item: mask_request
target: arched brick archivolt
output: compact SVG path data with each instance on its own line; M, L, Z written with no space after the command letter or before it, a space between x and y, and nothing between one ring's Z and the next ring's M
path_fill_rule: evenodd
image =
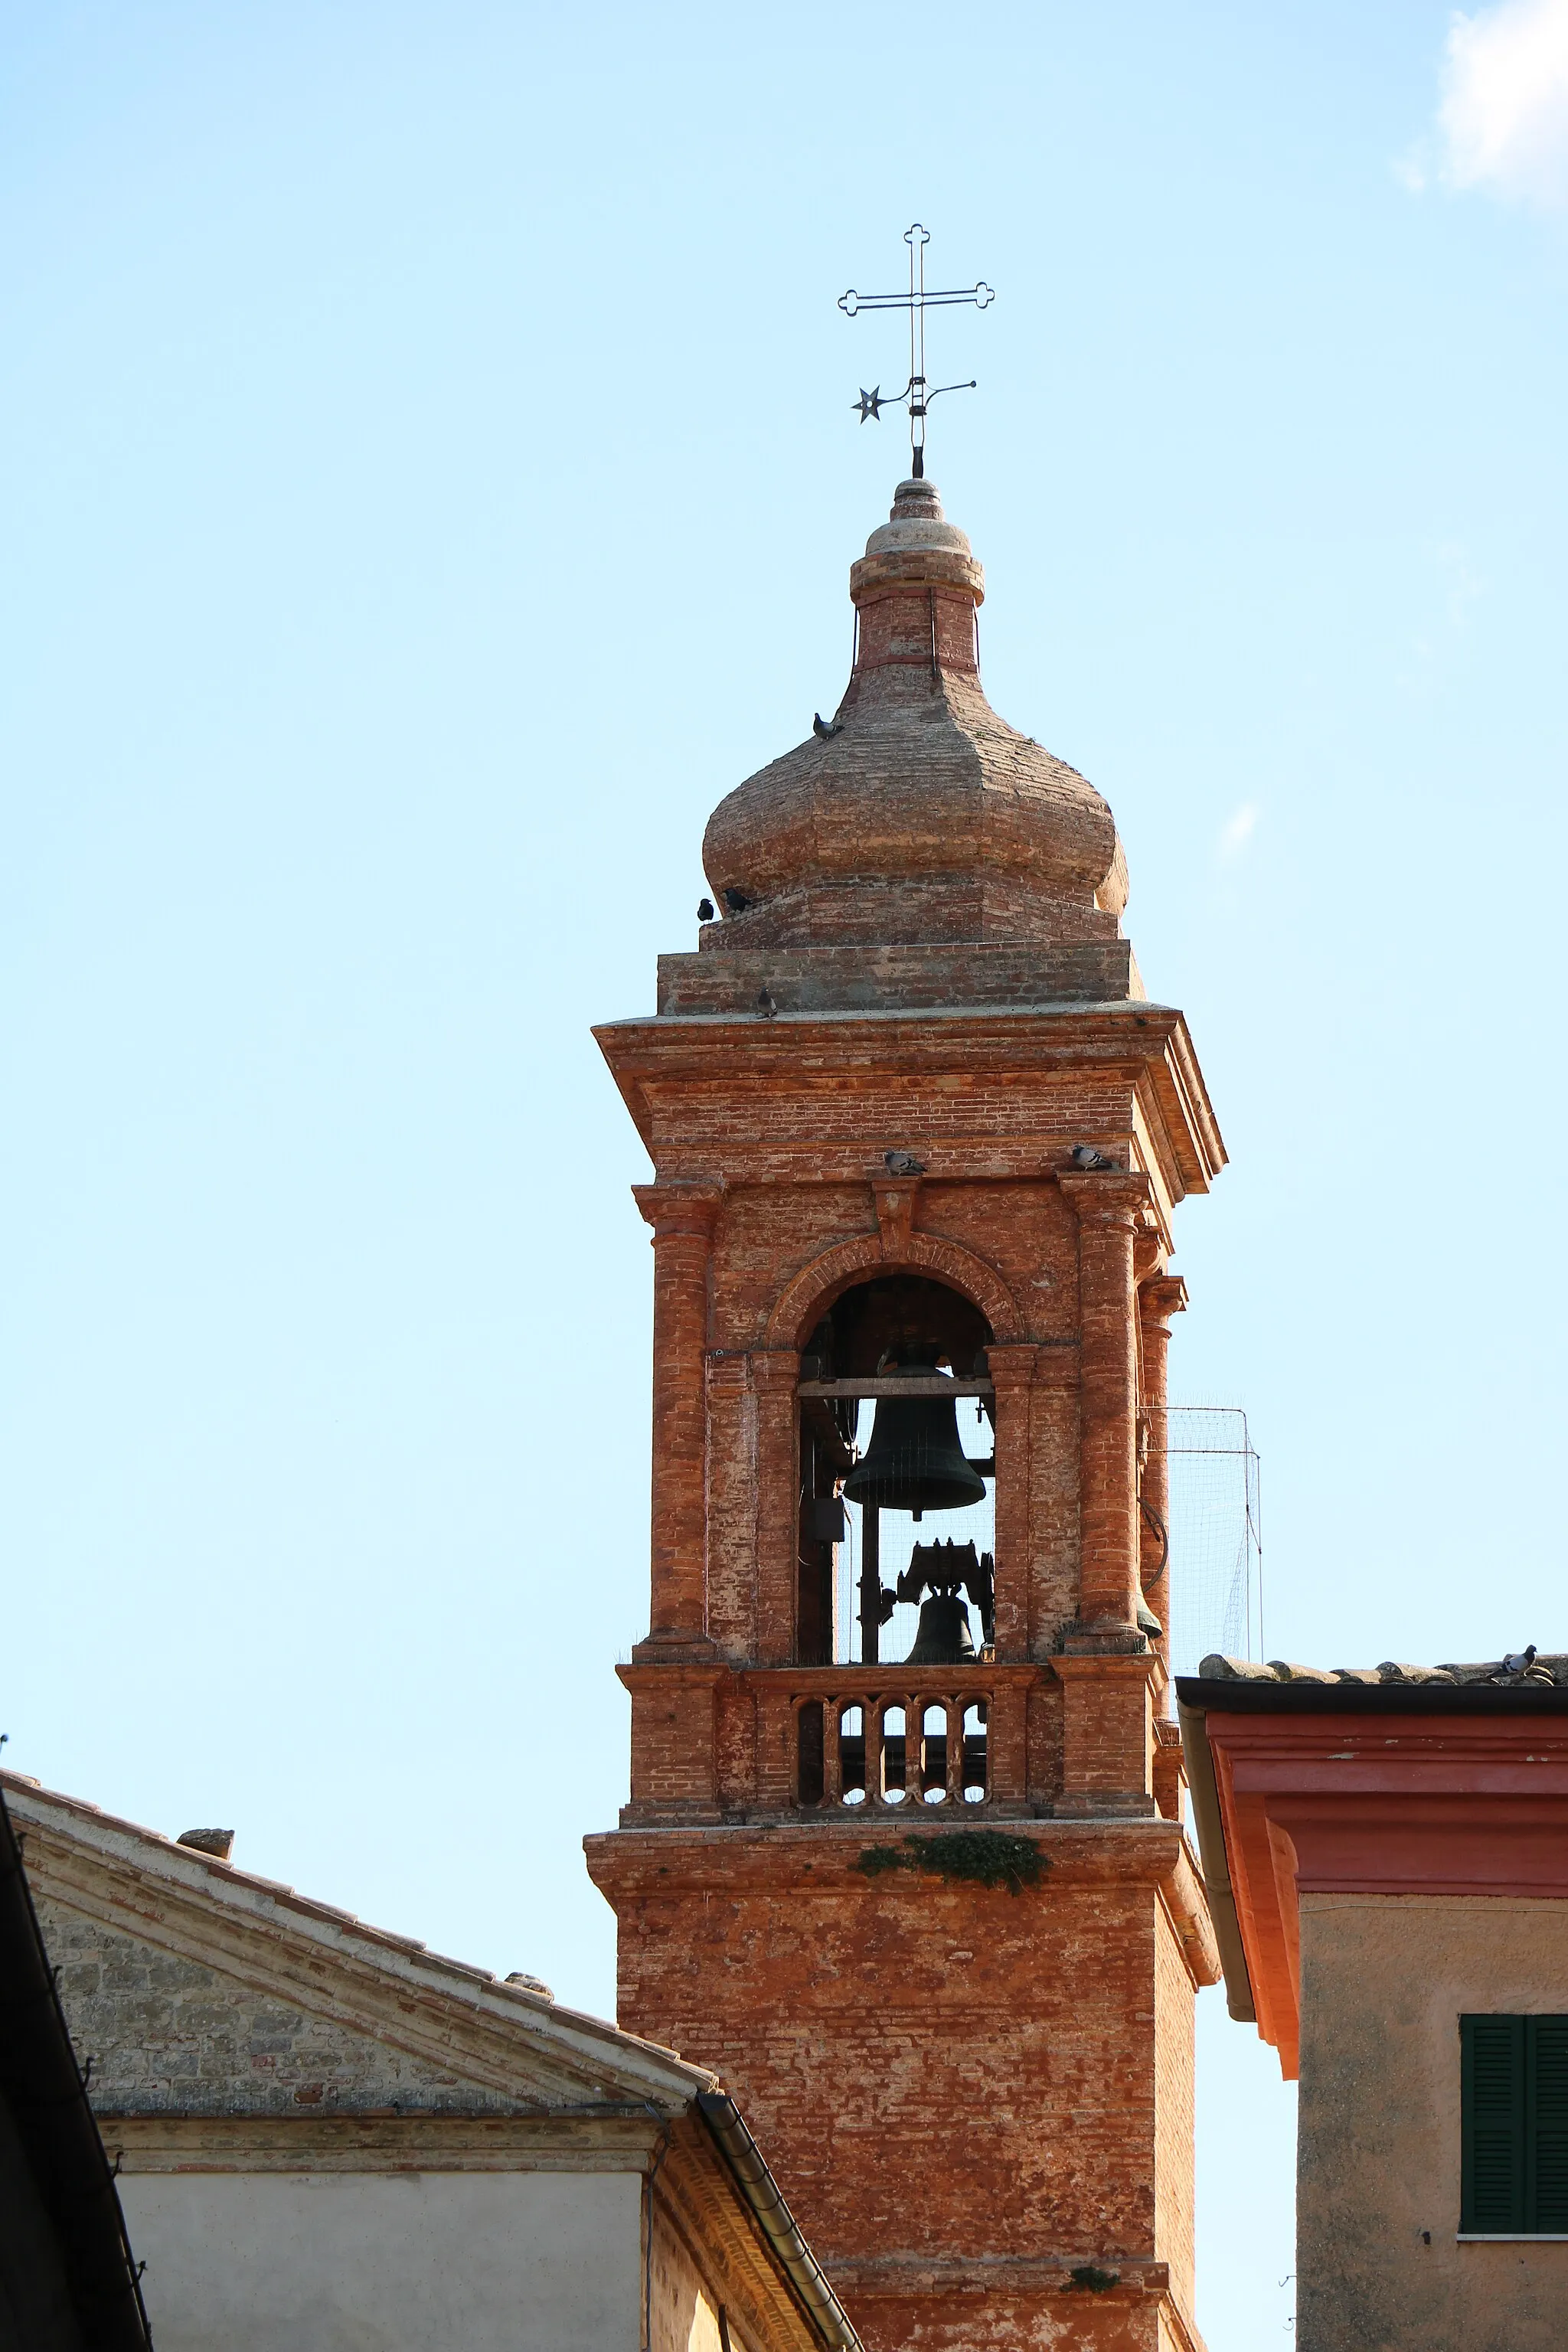
M911 1233L889 1252L879 1234L860 1236L830 1248L797 1273L781 1294L770 1315L763 1342L765 1349L798 1349L834 1300L858 1280L873 1276L913 1272L942 1281L969 1298L987 1318L996 1344L1009 1344L1020 1338L1020 1318L1013 1296L993 1265L961 1245L931 1236Z

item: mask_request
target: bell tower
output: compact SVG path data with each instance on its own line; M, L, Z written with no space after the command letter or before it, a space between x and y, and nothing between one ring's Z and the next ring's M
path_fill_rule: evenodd
M1147 998L1121 925L1128 871L1110 808L1085 779L992 712L978 679L979 565L928 481L907 479L850 575L857 658L834 720L728 795L708 824L703 859L719 911L691 952L660 958L657 1012L595 1033L658 1172L635 1192L655 1252L651 1629L621 1675L632 1696L631 1798L616 1830L586 1842L590 1871L617 1915L620 2023L716 2068L741 2100L798 2217L872 2352L1010 2347L1193 2347L1193 1996L1219 1972L1203 1890L1180 1824L1180 1749L1168 1716L1163 1440L1166 1343L1185 1291L1168 1267L1173 1208L1224 1165L1224 1150L1182 1013Z

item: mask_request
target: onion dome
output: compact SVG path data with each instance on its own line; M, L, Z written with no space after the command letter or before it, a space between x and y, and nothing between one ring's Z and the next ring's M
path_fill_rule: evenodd
M1011 943L1047 947L1116 937L1127 893L1126 866L1109 804L1079 772L995 716L980 688L976 614L984 578L965 535L947 520L931 483L912 478L899 485L889 522L874 531L849 577L858 625L854 673L831 724L752 776L721 802L707 825L702 862L724 919L704 929L702 946L716 949Z

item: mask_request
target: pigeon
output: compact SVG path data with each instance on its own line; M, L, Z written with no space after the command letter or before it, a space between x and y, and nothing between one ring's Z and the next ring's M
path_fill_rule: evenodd
M830 740L843 730L842 723L836 720L831 723L824 719L819 712L814 714L814 734L823 740Z
M1121 1164L1091 1145L1081 1144L1072 1148L1070 1158L1073 1167L1082 1171L1100 1171L1117 1169Z
M709 923L715 919L716 910L712 901L705 896L700 899L697 910L699 922Z
M765 986L759 991L756 1002L756 1007L759 1016L764 1019L771 1019L776 1017L778 1010L777 1003Z
M1502 1662L1505 1670L1511 1675L1521 1675L1527 1671L1534 1663L1537 1654L1537 1646L1531 1643L1522 1653L1506 1655Z
M907 1150L890 1150L884 1154L884 1163L889 1174L899 1178L918 1176L925 1172L927 1163Z
M738 887L726 887L722 892L725 906L731 913L738 915L747 910L754 903L745 891Z

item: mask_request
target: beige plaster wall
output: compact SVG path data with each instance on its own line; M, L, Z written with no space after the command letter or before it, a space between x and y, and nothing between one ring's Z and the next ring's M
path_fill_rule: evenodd
M661 2201L656 2204L654 2215L650 2308L652 2352L723 2352L716 2304L705 2284L698 2262ZM726 2312L733 2352L750 2352L750 2342L734 2315Z
M1464 2011L1568 2012L1568 1903L1536 1898L1306 1895L1301 1897L1301 2053L1299 2117L1297 2341L1301 2352L1539 2352L1568 2343L1568 2242L1459 2243L1460 2150L1459 2015Z
M119 2183L133 2248L147 2265L142 2285L157 2352L637 2352L642 2332L642 2181L639 2174L324 2173L123 2174Z

